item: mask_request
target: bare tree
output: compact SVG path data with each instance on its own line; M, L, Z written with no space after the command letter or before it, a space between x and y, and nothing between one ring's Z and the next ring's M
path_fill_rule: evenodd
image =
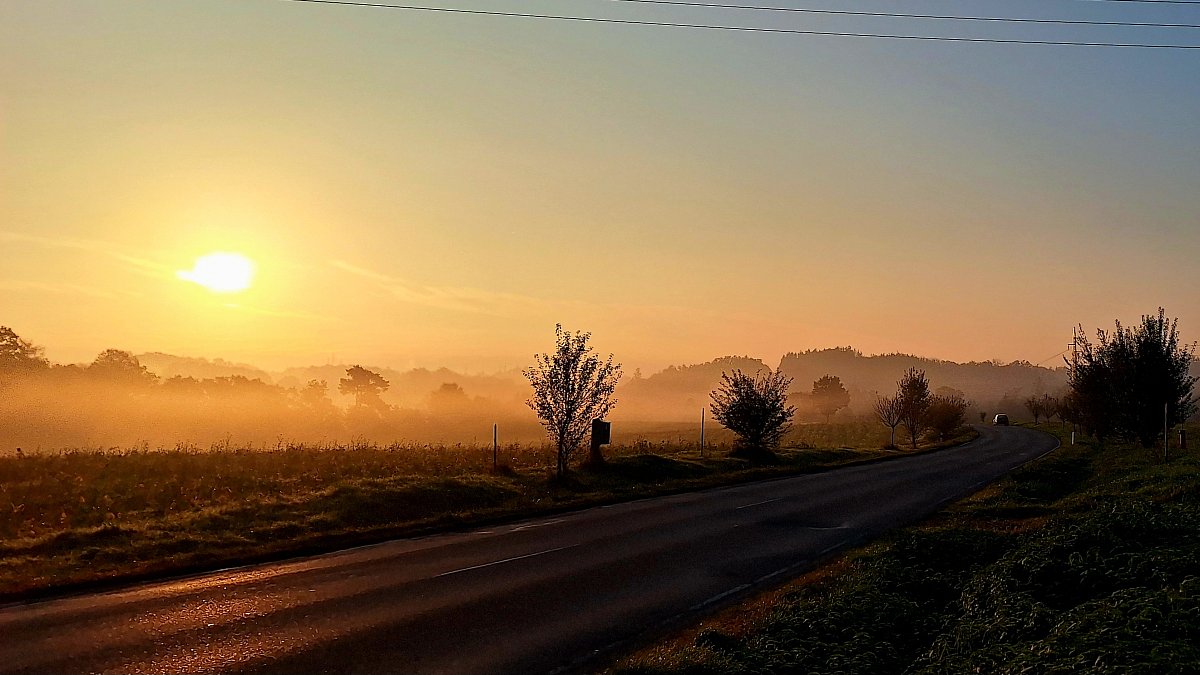
M559 323L555 328L556 344L554 352L535 355L535 365L523 370L533 389L533 395L526 403L536 413L556 447L557 457L557 476L562 477L566 474L571 457L575 453L590 430L592 421L606 416L616 404L613 394L622 374L620 363L613 363L612 353L602 362L588 343L591 333L565 331Z
M1035 425L1040 424L1040 417L1047 412L1044 407L1044 402L1041 396L1033 395L1024 401L1024 405L1034 418Z
M1048 422L1052 422L1054 417L1059 414L1060 406L1057 398L1049 394L1044 394L1040 397L1042 410Z
M780 372L747 374L735 369L732 373L723 372L721 383L717 389L711 393L712 402L710 408L714 419L737 435L738 453L752 457L771 456L785 433L790 430L795 408L787 404L787 392L792 380Z
M849 405L850 395L838 376L825 375L813 382L812 397L816 407L825 417L828 424L833 414Z
M913 367L908 370L898 383L898 397L902 410L901 419L910 437L912 448L916 450L918 441L927 426L927 414L931 401L931 395L929 389L929 384L924 371Z
M875 415L885 426L889 427L891 434L888 449L896 448L895 441L896 428L902 423L902 402L898 396L877 396L874 406Z

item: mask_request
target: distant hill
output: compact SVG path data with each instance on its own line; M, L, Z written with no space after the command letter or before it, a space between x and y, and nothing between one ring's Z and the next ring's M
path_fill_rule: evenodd
M619 415L624 418L639 420L693 420L699 416L701 408L706 408L710 402L709 393L719 385L723 372L738 369L748 373L771 369L763 361L746 356L725 356L703 364L672 366L648 377L631 377L627 374L617 392Z
M206 379L239 375L251 379L260 379L266 382L272 382L272 377L268 372L251 365L231 362L219 358L211 360L204 358L176 356L159 352L150 352L135 356L140 363L150 371L165 379L177 376L199 379Z
M1056 393L1066 387L1066 369L1050 369L1019 361L1007 364L992 362L960 363L901 354L867 356L851 347L788 353L780 362L779 369L793 379L792 391L799 395L793 402L803 402L802 394L810 392L814 381L827 374L839 377L852 396L848 414L869 414L877 393L893 393L900 378L911 366L925 371L933 390L946 387L960 390L982 410L993 411L999 404L1018 418L1023 418L1023 399L1035 393ZM748 373L771 369L762 360L746 357L728 356L701 364L671 367L647 377L626 378L617 391L619 416L630 419L683 421L695 419L710 402L709 393L719 384L722 372L740 369Z
M801 394L811 391L812 383L825 374L838 376L852 395L848 414L868 414L876 393L893 393L898 379L910 366L925 370L933 389L948 387L960 390L987 412L1001 408L1019 418L1023 416L1022 400L1033 393L1056 393L1066 387L1066 370L1040 367L1021 361L1005 364L994 362L960 363L901 354L865 355L849 346L786 354L778 367L794 380L791 391ZM709 393L718 386L722 373L738 369L750 373L771 368L762 360L747 356L725 356L700 364L672 366L648 376L627 372L616 392L619 404L614 414L625 420L664 421L692 421L710 404ZM392 385L383 398L389 403L411 409L428 409L431 395L445 384L457 384L465 396L463 405L487 410L487 414L528 414L524 404L530 390L519 370L490 374L464 374L446 368L401 370L361 364L387 378ZM165 379L176 375L201 379L238 375L287 387L302 388L309 380L324 380L334 401L345 406L350 400L338 394L338 381L345 376L349 364L295 367L273 373L245 364L149 352L138 356L142 364ZM1195 362L1192 371L1200 375L1200 361Z

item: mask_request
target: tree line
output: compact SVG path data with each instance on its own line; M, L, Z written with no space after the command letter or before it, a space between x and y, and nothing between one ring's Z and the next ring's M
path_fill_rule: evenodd
M47 359L43 348L28 341L10 327L0 325L0 448L109 447L140 445L186 445L333 442L340 438L427 442L462 439L463 427L482 430L497 421L504 422L509 440L536 438L537 428L532 420L514 417L511 404L469 395L457 383L447 382L425 394L427 409L395 405L383 399L393 384L379 372L360 365L345 366L342 378L310 379L290 387L239 374L197 378L185 375L162 377L148 369L131 351L106 349L84 364L56 364ZM338 392L351 401L347 407L340 404Z
M1180 344L1176 320L1167 320L1161 308L1156 316L1144 316L1140 326L1099 332L1097 345L1080 339L1078 357L1069 361L1069 391L1065 396L1033 395L1024 401L1036 424L1044 416L1078 424L1100 437L1118 433L1152 443L1163 420L1169 425L1182 422L1197 412L1192 390L1197 378L1188 375L1196 347ZM606 415L618 403L613 395L622 370L611 354L603 361L591 350L589 333L572 333L557 325L555 352L535 355L536 365L523 371L534 391L527 404L537 415L557 449L559 476L566 472L572 456L586 436L591 422ZM748 373L736 368L722 373L719 385L710 393L712 417L737 437L734 452L756 459L768 458L791 428L796 408L787 401L792 380L780 370ZM911 448L916 449L922 439L947 440L963 427L970 403L962 392L945 387L933 392L924 370L911 366L898 381L895 394L878 396L873 407L875 417L890 430L889 449L896 449L896 431L903 427ZM828 418L849 403L849 395L838 377L826 374L814 382L811 396L817 409Z
M595 420L599 421L618 404L613 394L622 375L621 364L614 363L612 354L601 360L589 343L591 333L567 331L557 324L554 351L535 355L535 365L523 371L534 392L526 404L539 418L557 452L557 476L565 475ZM710 393L709 409L714 420L733 433L736 439L732 454L754 461L772 461L783 438L791 429L796 407L789 403L789 393L793 380L781 371L760 370L751 374L737 368L722 372L718 386ZM961 392L931 393L924 372L912 367L899 382L896 396L880 397L875 407L882 421L892 428L892 440L888 447L895 448L895 429L901 425L907 430L913 449L927 433L943 441L963 425L968 404ZM828 419L849 404L849 394L839 377L827 374L814 381L811 396L817 409ZM591 462L603 461L601 456L592 456Z

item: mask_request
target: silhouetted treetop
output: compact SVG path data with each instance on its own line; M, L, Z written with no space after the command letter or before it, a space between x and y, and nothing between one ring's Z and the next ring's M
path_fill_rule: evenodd
M826 422L838 411L848 406L850 402L850 395L839 377L830 375L824 375L813 383L812 398L816 409L826 418Z
M379 374L358 365L354 365L346 369L347 377L339 380L339 390L342 394L355 396L355 406L361 408L381 408L386 407L380 395L389 388L390 383Z
M158 376L147 369L130 351L109 348L100 353L87 368L87 372L91 376L114 382L119 382L129 384L148 384L158 381Z
M1166 319L1164 308L1159 308L1157 315L1144 315L1139 326L1128 328L1117 321L1113 331L1097 331L1098 343L1094 344L1084 336L1078 339L1078 359L1070 365L1071 406L1070 414L1091 433L1102 438L1110 434L1135 438L1144 445L1150 446L1162 435L1164 422L1172 426L1188 419L1198 410L1193 388L1198 378L1190 374L1196 346L1182 344L1179 339L1177 319Z
M44 369L49 367L49 362L44 356L44 349L23 339L7 326L0 326L0 371L17 372Z

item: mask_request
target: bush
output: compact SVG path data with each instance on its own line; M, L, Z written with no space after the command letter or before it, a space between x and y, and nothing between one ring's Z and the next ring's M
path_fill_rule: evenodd
M968 404L961 395L953 394L948 396L938 395L933 396L926 413L926 419L932 433L940 440L946 440L962 427L965 421L965 414Z
M791 427L791 421L796 409L786 404L787 390L792 380L780 372L750 375L735 369L732 374L723 372L721 384L711 395L712 400L711 411L714 418L737 436L736 450L745 455L771 454L777 448L782 437Z

